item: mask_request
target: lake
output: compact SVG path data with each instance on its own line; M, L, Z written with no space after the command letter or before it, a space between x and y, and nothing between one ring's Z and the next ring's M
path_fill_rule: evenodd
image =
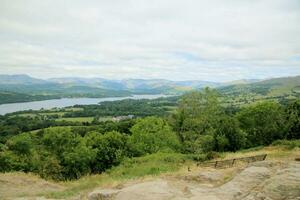
M65 98L48 100L38 101L28 102L16 103L12 103L4 104L0 105L0 115L4 115L5 114L19 111L30 110L50 109L55 108L60 108L77 105L84 105L97 104L101 102L108 101L114 101L126 99L153 99L163 97L167 97L167 95L159 94L157 95L136 95L125 97L118 97L96 98Z

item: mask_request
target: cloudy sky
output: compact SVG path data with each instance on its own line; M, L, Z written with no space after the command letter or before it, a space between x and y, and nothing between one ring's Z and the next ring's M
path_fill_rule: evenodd
M175 80L196 80L225 81L249 78L266 78L283 76L300 75L300 0L143 0L63 0L0 0L0 74L27 74L41 78L70 76L91 77L100 77L114 79L137 78L161 78Z

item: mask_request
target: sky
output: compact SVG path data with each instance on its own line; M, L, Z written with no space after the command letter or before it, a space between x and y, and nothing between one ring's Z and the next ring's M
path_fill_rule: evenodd
M275 77L300 75L300 0L143 0L0 0L0 74L26 74L39 78L64 77L99 77L111 79L143 78L148 79L156 78L174 80L204 80L221 82L242 79L261 79Z

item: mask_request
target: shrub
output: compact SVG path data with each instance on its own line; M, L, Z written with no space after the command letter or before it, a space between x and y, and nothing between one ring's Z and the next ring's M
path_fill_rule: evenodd
M155 117L149 117L142 119L138 120L137 122L131 129L132 134L130 138L130 144L133 151L133 154L137 156L142 155L149 153L153 153L157 152L161 150L168 149L175 151L179 148L179 141L175 133L171 129L171 128L163 119Z

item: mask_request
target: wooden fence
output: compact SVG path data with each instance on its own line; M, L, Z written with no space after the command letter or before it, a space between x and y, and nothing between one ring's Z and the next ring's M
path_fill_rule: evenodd
M210 167L218 168L222 168L233 167L236 163L241 162L245 163L249 163L258 161L262 161L266 159L267 155L268 154L261 154L263 155L259 155L247 157L236 158L227 160L221 160L217 161L203 162L197 163L197 166Z

